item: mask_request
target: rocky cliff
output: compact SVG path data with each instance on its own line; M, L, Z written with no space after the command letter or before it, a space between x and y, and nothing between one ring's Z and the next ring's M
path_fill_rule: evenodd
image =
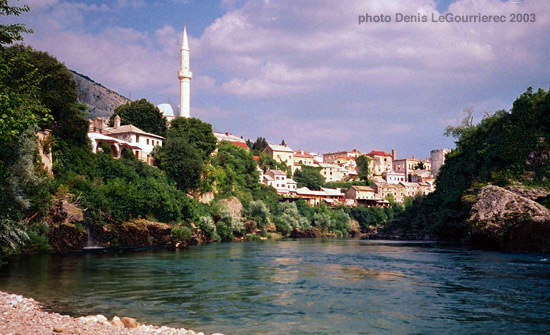
M506 251L550 252L550 211L534 200L547 197L550 193L548 190L540 188L531 189L519 186L514 186L507 189L492 185L482 187L477 197L478 199L471 208L468 222L472 244L477 247L491 247Z
M94 81L86 76L73 71L71 71L77 86L78 96L78 101L87 105L88 106L87 111L89 113L88 117L91 119L98 117L109 117L113 112L115 108L130 101L131 100L123 96L118 93L113 91Z

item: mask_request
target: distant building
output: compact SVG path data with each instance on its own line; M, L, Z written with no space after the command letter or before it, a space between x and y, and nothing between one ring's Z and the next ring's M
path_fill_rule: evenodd
M341 157L349 157L356 158L361 155L363 154L356 149L354 149L349 151L344 151L332 152L323 154L323 163L327 163L330 164L335 162L336 158Z
M317 165L321 167L321 172L320 170L321 175L325 178L325 182L331 182L342 181L348 178L349 175L348 170L342 167L335 164L331 164L323 163Z
M390 203L377 194L373 188L369 186L358 186L354 185L349 188L345 193L345 198L351 200L353 205L357 206L376 207L383 207L388 205Z
M437 176L437 175L442 165L444 164L446 156L451 150L450 149L442 148L443 149L439 149L431 150L430 155L430 159L432 164L431 168L433 176Z
M322 201L332 206L339 204L343 204L345 201L345 195L338 190L329 188L322 188L319 191L311 190L306 187L296 189L296 196L306 200L307 203L312 206L320 204Z
M413 156L412 158L397 159L392 162L392 168L395 172L404 174L407 178L406 182L409 180L409 176L415 171L419 170L422 171L426 171L431 172L431 162L427 159L425 160L417 159Z
M278 194L282 194L295 193L297 188L297 184L293 179L287 178L286 173L280 170L267 169L263 175L262 183L275 188Z
M218 143L222 141L227 141L239 147L249 150L249 148L245 140L241 137L235 136L228 132L222 133L214 132L214 136L216 137Z
M163 145L164 137L154 134L146 132L135 126L131 125L120 125L120 118L117 114L115 121L114 127L103 129L104 134L130 143L139 146L142 150L137 153L137 158L151 165L153 164L152 152L155 147Z
M397 184L401 182L406 182L407 180L406 175L402 173L398 173L391 170L390 170L382 172L382 176L388 184Z
M371 159L369 166L369 171L371 175L376 175L380 176L383 172L387 171L392 170L392 155L384 151L373 150L365 155Z
M316 163L315 157L313 154L303 151L297 150L299 151L294 151L294 156L293 161L294 159L294 165L299 165L314 166L318 165Z
M282 145L268 144L268 145L263 152L267 154L276 161L286 164L289 168L293 169L294 161L294 151L286 145Z
M111 155L115 158L119 158L124 150L131 150L136 158L151 165L153 164L152 152L155 147L163 145L164 137L154 134L146 132L133 125L121 125L121 118L117 115L114 121L114 127L108 127L108 118L97 118L90 121L90 131L88 135L92 142L92 146L95 153L102 148L101 143L108 143L111 148Z

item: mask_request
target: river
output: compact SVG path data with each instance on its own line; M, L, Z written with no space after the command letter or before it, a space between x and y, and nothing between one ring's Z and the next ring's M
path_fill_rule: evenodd
M472 250L450 245L344 239L311 239L212 244L177 251L153 250L134 252L73 255L44 255L14 258L0 268L0 290L24 295L45 303L46 309L75 316L98 314L136 317L141 322L237 335L268 334L278 335L287 334L540 334L550 334L550 255L508 254Z

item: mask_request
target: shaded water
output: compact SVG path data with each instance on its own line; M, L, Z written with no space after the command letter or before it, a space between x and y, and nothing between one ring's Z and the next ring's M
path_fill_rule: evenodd
M503 254L420 243L334 239L315 239L216 244L195 247L180 251L147 251L119 254L98 254L55 256L44 255L14 259L0 269L0 290L26 295L45 303L50 310L73 315L103 314L110 318L114 315L136 317L140 322L231 334L544 334L550 333L550 263L548 255Z

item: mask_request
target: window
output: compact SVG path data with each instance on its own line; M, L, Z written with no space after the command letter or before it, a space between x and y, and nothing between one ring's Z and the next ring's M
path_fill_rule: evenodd
M149 139L146 139L146 144L149 145Z

